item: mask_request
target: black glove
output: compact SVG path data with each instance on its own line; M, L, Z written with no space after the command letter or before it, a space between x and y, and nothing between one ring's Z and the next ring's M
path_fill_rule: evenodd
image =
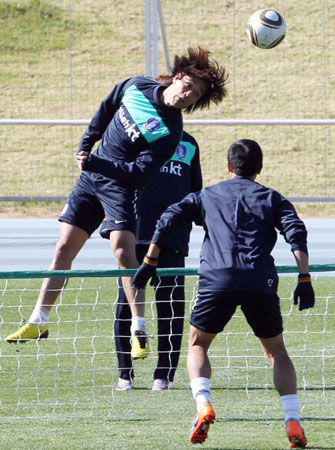
M305 274L299 274L298 279L298 283L296 288L294 292L294 305L298 305L298 299L300 299L299 306L299 311L310 308L314 307L315 301L315 296L313 288L311 282L311 278L309 273Z
M150 257L146 255L143 260L143 261L141 265L138 269L134 277L133 278L132 284L134 288L140 289L144 289L149 279L151 278L155 279L157 276L156 270L157 266L157 258Z

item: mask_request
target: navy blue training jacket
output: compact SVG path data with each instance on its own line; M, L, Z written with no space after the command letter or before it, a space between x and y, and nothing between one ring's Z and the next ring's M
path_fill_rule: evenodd
M97 173L120 182L140 186L145 185L159 170L162 165L173 155L180 140L182 132L182 114L180 110L164 104L160 97L163 86L153 79L143 76L136 76L117 85L110 94L103 102L91 122L80 143L79 150L90 152L97 141L102 140L96 152L90 154L84 168L86 172Z
M202 176L200 164L199 149L196 140L190 135L184 131L180 142L173 156L161 168L159 173L148 184L139 196L138 208L137 235L136 243L141 244L150 244L152 236L155 230L156 222L168 206L181 200L189 193L199 191L202 187ZM189 237L192 226L191 222L186 223L168 238L164 246L180 252L187 256L188 252Z
M286 242L290 244L292 251L298 249L307 253L307 232L304 224L299 218L292 204L284 197L276 191L249 179L238 176L230 180L219 183L196 193L189 194L180 202L169 207L162 215L158 222L152 241L160 247L164 246L170 234L180 226L193 220L198 225L204 225L205 235L200 255L199 288L206 290L249 290L272 293L277 291L278 283L278 277L273 258L271 254L277 239L277 229L284 237Z

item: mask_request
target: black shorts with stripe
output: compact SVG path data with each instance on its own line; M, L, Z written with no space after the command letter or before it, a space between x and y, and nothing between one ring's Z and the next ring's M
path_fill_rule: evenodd
M196 303L192 311L190 322L195 327L203 331L215 334L221 332L230 320L235 312L239 305L247 321L257 337L262 338L272 338L282 333L283 329L282 315L280 309L280 300L277 294L273 294L250 291L201 291L200 289Z

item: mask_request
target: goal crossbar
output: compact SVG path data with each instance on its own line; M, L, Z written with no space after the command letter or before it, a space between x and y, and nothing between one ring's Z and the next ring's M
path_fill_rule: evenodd
M0 279L19 279L42 278L52 278L69 277L74 278L85 277L89 278L91 277L98 278L126 276L131 276L135 275L137 269L116 269L112 270L53 270L9 271L0 271ZM198 268L162 268L157 270L158 276L166 277L167 276L175 276L179 275L184 276L194 276L198 274ZM335 264L317 264L309 266L310 272L335 272ZM279 273L297 273L298 271L297 266L283 265L275 267Z

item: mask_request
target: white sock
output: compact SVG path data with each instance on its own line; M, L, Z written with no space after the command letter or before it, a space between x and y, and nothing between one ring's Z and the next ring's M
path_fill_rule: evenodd
M285 413L285 422L286 424L289 419L296 419L299 423L300 425L300 404L299 399L297 394L292 394L288 395L285 395L281 397L281 398L283 409Z
M28 321L30 323L34 324L38 324L42 326L47 326L48 324L48 312L43 311L43 310L38 307L35 307Z
M146 321L145 317L135 316L132 317L131 326L131 334L133 335L136 330L138 330L146 332Z
M190 386L191 384L191 387L193 396L196 401L197 405L197 410L199 411L204 404L211 401L210 390L210 379L205 377L198 377L191 380Z

